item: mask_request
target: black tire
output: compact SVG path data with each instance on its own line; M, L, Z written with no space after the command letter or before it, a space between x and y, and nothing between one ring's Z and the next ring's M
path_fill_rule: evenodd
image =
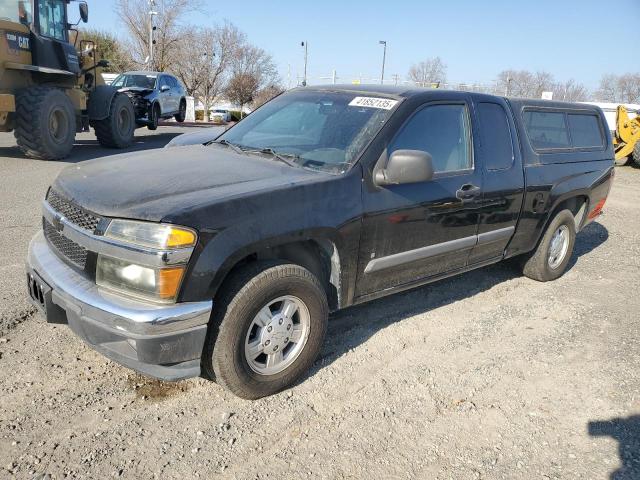
M174 117L177 122L182 123L185 121L186 115L186 102L184 99L180 101L179 112Z
M565 271L572 255L576 236L574 215L568 210L562 210L552 219L536 249L524 260L523 272L525 276L538 281L545 282L559 278ZM552 239L556 233L562 227L566 227L566 232L568 236L568 244L561 262L552 268L550 264L550 250Z
M216 303L219 307L212 318L202 358L202 368L204 375L222 385L241 398L256 399L276 393L294 384L312 365L320 351L326 331L328 314L328 306L325 292L317 278L305 268L294 264L259 262L248 266L235 273L229 280ZM271 301L285 295L292 295L303 301L308 310L310 321L309 334L303 348L293 362L282 371L269 375L257 373L250 367L245 355L245 340L254 318L261 309Z
M125 148L131 145L133 141L135 128L135 113L131 101L127 95L121 93L117 93L112 100L110 107L109 116L103 120L92 122L98 142L104 147L113 148Z
M636 166L640 167L640 140L639 138L634 147L632 155L633 161L635 162Z
M160 117L161 114L159 105L156 102L152 107L150 112L150 116L149 121L151 122L146 126L149 130L153 131L157 130Z
M16 109L16 117L14 134L19 148L28 157L45 160L58 160L67 157L70 153L74 143L76 131L75 109L69 97L60 89L40 86L22 90L17 94Z

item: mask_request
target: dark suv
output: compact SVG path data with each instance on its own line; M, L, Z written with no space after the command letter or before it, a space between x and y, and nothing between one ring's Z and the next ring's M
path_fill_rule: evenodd
M173 117L179 122L184 122L186 114L186 92L181 83L173 76L162 72L140 71L132 71L121 74L113 81L112 86L118 88L120 92L126 93L131 99L136 113L136 122L138 126L146 126L151 130L157 129L159 120Z

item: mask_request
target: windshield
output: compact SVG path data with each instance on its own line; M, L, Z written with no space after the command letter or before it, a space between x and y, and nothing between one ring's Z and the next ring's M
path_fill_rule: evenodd
M135 87L149 89L154 89L156 82L156 76L152 75L138 74L121 74L112 82L112 86L121 88L126 87Z
M277 97L254 112L218 138L241 148L251 150L264 150L269 149L280 155L285 155L295 164L310 168L334 172L342 172L347 170L389 117L392 109L399 101L378 96L364 97L347 92L311 91L295 91Z
M17 1L0 1L0 20L4 20L12 22L21 23L28 26L31 22L32 17L31 4L30 0L21 0Z

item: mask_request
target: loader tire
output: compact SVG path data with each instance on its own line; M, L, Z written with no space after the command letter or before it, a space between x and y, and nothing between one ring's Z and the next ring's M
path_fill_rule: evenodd
M16 117L14 134L19 148L27 157L44 160L58 160L67 157L70 153L74 143L76 130L75 110L69 97L60 89L51 87L37 86L18 91L16 105Z
M640 167L640 139L638 139L635 145L633 150L632 157L637 167Z
M101 120L94 120L92 123L98 141L102 146L110 148L125 148L131 145L133 141L135 126L135 115L132 103L128 96L118 92L112 99L108 118Z

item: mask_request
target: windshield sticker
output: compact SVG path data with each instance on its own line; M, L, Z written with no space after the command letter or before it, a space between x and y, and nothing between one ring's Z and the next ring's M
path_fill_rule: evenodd
M349 106L365 107L381 109L388 110L392 109L398 102L397 100L388 99L384 98L368 97L355 97L349 104Z

